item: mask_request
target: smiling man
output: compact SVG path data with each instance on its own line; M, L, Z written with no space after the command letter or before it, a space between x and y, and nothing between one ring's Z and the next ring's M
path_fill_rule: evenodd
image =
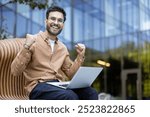
M58 82L63 81L66 79L65 78L62 74L62 72L66 74L67 77L71 79L72 77L76 72L82 64L84 62L85 46L84 44L79 44L75 45L76 51L77 51L77 55L76 60L72 61L69 56L69 53L66 46L61 42L59 40L57 37L58 34L60 34L64 26L64 23L66 19L66 12L61 7L55 6L49 7L46 13L46 18L45 22L46 26L46 30L43 32L40 31L38 34L32 35L27 34L26 40L22 48L14 60L11 65L11 71L14 76L16 76L22 73L23 73L26 79L25 89L26 89L28 96L29 94L29 99L55 100L77 100L81 99L86 100L97 100L98 98L98 94L93 88L89 87L78 89L72 89L74 90L68 89L63 89L49 84L46 82Z

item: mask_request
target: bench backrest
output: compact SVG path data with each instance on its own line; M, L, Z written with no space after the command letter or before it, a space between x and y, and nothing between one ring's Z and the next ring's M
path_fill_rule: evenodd
M23 74L17 77L14 77L11 73L11 67L10 67L13 60L21 48L22 45L25 40L26 39L22 39L17 38L13 39L0 40L0 99L28 99L27 95L26 94L24 89L25 79L23 75Z

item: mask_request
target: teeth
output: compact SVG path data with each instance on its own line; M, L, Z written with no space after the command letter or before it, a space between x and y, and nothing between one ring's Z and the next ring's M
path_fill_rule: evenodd
M60 28L53 26L53 28L58 29Z

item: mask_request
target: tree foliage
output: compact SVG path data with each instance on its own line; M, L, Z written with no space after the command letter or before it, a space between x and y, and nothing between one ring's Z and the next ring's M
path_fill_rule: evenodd
M29 5L31 9L36 9L34 8L42 9L46 9L48 6L48 1L50 0L11 0L5 3L0 5L2 7L7 5L8 4L18 3L21 4ZM9 35L7 31L7 27L2 25L1 24L0 32L0 40L5 39L9 37ZM51 5L53 5L57 3L53 0L52 0L51 4L52 3ZM4 21L4 19L2 19L2 22L5 22ZM0 23L2 24L4 24L2 23Z
M17 2L21 4L24 4L29 5L33 10L35 8L44 9L48 7L48 0L13 0L10 2Z

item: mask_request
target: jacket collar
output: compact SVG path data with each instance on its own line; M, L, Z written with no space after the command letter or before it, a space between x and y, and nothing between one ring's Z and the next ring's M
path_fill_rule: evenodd
M51 39L47 36L46 32L44 32L40 31L39 33L41 36L43 40L44 38L44 42L45 40L49 45L49 39ZM56 38L55 43L56 45L58 42L58 38Z

